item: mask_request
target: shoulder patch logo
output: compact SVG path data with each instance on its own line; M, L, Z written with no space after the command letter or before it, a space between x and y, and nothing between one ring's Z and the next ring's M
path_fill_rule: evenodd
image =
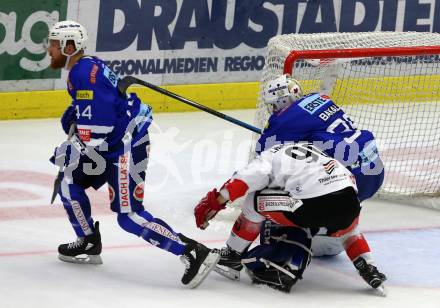
M76 100L93 100L94 96L94 92L91 90L78 90L76 93Z
M328 96L321 96L318 94L314 94L312 95L307 97L297 104L297 105L310 114L313 114L317 111L323 106L327 104L330 100Z
M110 82L114 87L117 87L117 85L119 77L112 71L106 66L105 65L103 72L104 75Z
M337 169L337 164L335 160L330 160L330 161L324 164L323 165L324 169L327 174L331 174L336 167Z

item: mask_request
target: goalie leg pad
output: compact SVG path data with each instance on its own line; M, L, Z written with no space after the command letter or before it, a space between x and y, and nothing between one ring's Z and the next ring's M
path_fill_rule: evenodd
M243 263L245 264L247 271L255 284L264 284L284 292L289 292L292 286L300 279L302 279L302 275L309 263L311 258L311 238L313 233L307 229L302 229L294 227L285 227L274 224L267 220L262 229L260 237L260 245L253 248L243 256Z
M254 270L246 269L246 271L252 280L253 284L265 285L277 290L284 292L289 293L293 285L297 282L298 278L293 278L289 275L284 272L272 267L270 268L266 268ZM285 270L288 271L287 266L284 266Z

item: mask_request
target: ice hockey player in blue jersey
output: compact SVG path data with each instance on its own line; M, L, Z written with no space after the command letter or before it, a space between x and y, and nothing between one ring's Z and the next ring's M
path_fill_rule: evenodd
M384 178L384 170L373 135L370 131L357 129L355 124L342 109L333 102L328 96L312 93L303 96L302 89L299 83L288 75L283 75L269 82L263 94L264 103L272 107L273 111L256 146L257 154L275 144L290 142L310 141L323 150L330 156L335 158L349 168L355 177L359 188L358 196L361 202L373 196L381 186Z
M382 184L384 177L384 170L373 135L369 130L358 130L352 120L328 96L312 93L304 96L300 83L287 75L282 75L269 82L263 93L263 101L273 111L256 146L256 151L259 155L263 151L277 144L281 144L304 141L311 142L330 156L335 158L351 171L356 181L359 201L363 201L374 195ZM357 228L358 220L356 220L350 228L344 231L351 236L338 237L334 234L327 234L325 228L313 238L312 249L315 256L335 255L345 250L355 267L366 282L375 288L387 278L374 267L374 261L367 241ZM218 265L233 264L234 260L228 260L229 255L237 260L237 254L228 247L222 250L222 257ZM234 226L230 238L236 236L241 232ZM328 168L330 176L332 166L323 167ZM278 275L273 275L274 280L279 280ZM266 248L265 252L266 256L270 254ZM342 237L345 242L340 242Z
M91 205L85 190L90 187L96 189L108 183L110 209L117 214L117 221L121 228L144 239L151 244L179 256L186 267L181 282L193 288L200 284L218 260L219 255L203 245L176 232L162 220L155 217L144 209L143 202L145 171L147 167L149 147L148 128L152 120L152 111L150 106L143 104L135 94L120 93L117 88L118 76L106 66L102 60L84 54L88 36L84 27L75 21L63 21L55 24L49 31L47 51L51 58L51 68L56 69L66 68L68 72L67 88L72 101L62 116L61 123L66 134L76 126L75 134L67 141L57 148L52 161L63 169L61 185L58 192L77 237L75 242L59 245L58 250L60 259L67 262L101 264L102 260L100 256L102 248L98 222L94 222L91 215Z

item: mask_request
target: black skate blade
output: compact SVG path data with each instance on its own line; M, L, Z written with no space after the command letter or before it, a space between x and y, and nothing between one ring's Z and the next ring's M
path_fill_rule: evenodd
M211 251L204 260L201 265L198 271L198 272L193 279L189 282L188 286L192 289L193 289L199 286L203 281L206 277L216 265L220 259L220 254L216 252Z
M229 268L223 268L218 265L216 265L214 269L214 271L222 276L234 281L236 281L240 280L240 272L236 270Z
M88 255L84 254L73 257L60 254L59 253L58 257L61 261L70 263L83 264L91 264L98 265L103 264L102 259L99 255Z

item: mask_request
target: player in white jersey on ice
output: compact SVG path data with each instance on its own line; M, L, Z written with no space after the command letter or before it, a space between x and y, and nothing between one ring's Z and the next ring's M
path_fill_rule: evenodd
M330 235L348 239L356 228L361 207L357 195L357 189L353 174L340 163L309 143L296 143L275 146L268 150L264 151L223 185L220 190L214 189L208 193L195 208L196 225L203 230L208 226L208 221L214 217L218 211L225 208L227 202L246 196L242 207L242 211L227 242L228 249L221 252L229 252L230 268L241 269L242 259L246 260L245 264L254 282L265 284L283 291L288 291L301 275L307 265L311 252L306 240L294 245L302 247L302 253L295 253L290 260L263 260L264 244L259 252L252 251L242 256L259 234L263 223L267 219L279 225L300 229L310 238L319 228L325 227ZM382 290L382 281L377 269L369 284ZM275 268L271 273L265 271L262 265L254 265L259 258L266 264L271 264ZM301 258L299 264L295 258L299 254ZM247 265L251 259L252 266Z
M315 93L304 94L300 82L285 74L269 81L263 91L262 99L265 104L272 112L256 146L256 154L278 143L306 141L313 143L331 157L335 158L347 168L354 175L358 189L358 197L361 202L373 196L379 189L383 182L385 170L372 132L364 129L358 129L356 125L344 111L327 95ZM363 234L357 229L353 231L352 237L343 239L328 236L327 230L321 229L312 241L312 248L315 256L329 256L338 254L345 250L348 256L361 276L370 284L371 278L371 271L375 269L371 250ZM386 280L385 275L381 274L381 279Z

